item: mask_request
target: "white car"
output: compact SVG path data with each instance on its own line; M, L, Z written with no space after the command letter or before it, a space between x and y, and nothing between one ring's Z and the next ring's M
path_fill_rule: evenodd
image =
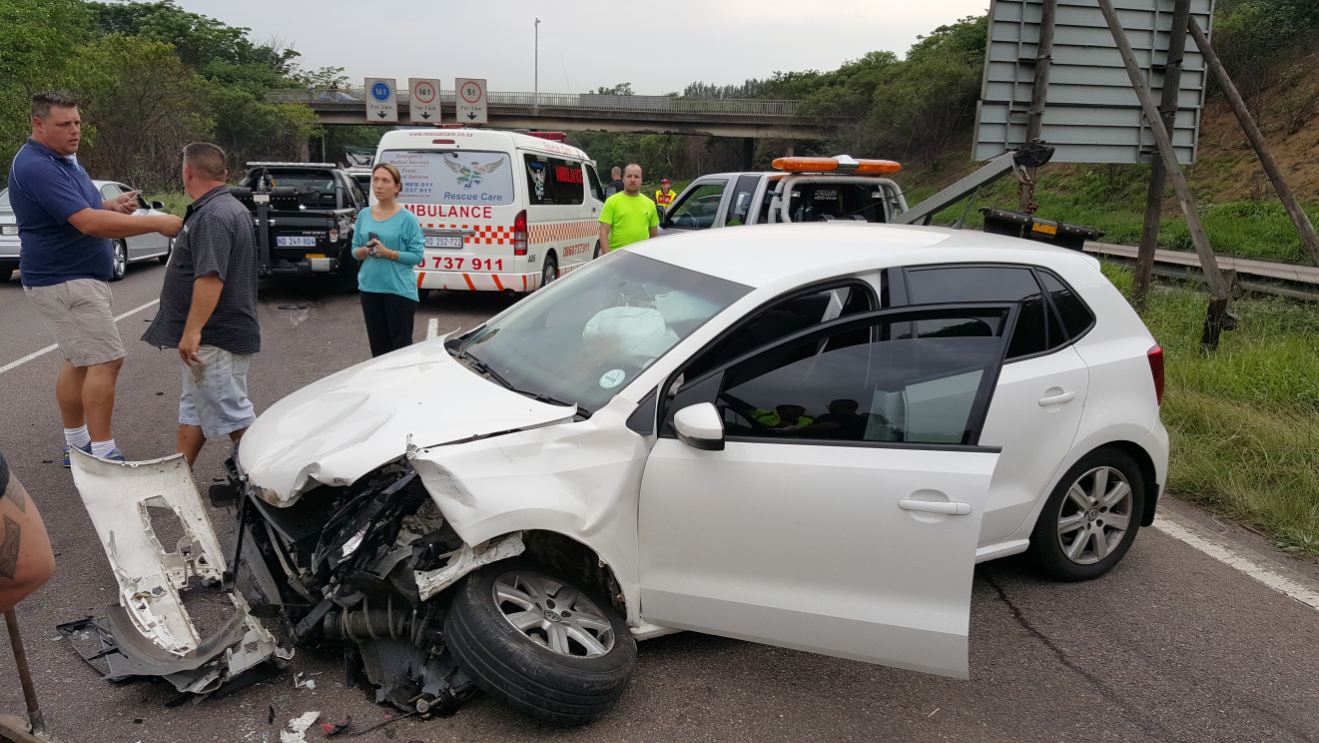
M156 258L162 263L167 263L174 241L158 233L153 232L142 235L114 240L111 281L121 280L125 274L128 263ZM17 222L8 199L8 189L1 189L0 194L0 283L9 281L19 266L20 243ZM121 183L108 181L94 180L93 184L101 192L103 199L115 198L133 189ZM166 214L163 202L146 202L139 194L136 215Z
M975 562L1029 550L1044 572L1067 581L1101 576L1123 557L1140 526L1150 524L1166 471L1169 443L1159 419L1163 354L1138 317L1089 256L1025 241L970 232L854 223L771 226L680 235L614 252L463 334L419 344L339 372L272 405L243 437L233 477L248 507L242 559L262 575L256 602L281 607L293 635L352 638L381 697L407 708L413 699L460 701L475 685L524 713L568 725L604 714L622 692L636 658L634 640L692 630L956 677L967 677L970 587ZM411 658L388 671L383 646Z

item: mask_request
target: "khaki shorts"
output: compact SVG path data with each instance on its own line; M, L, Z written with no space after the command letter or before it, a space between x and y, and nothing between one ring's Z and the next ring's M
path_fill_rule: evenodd
M249 427L255 420L254 406L248 397L248 376L252 355L236 355L218 347L201 345L197 354L202 364L193 366L182 363L182 391L179 410L179 422L184 425L201 427L205 439L215 439Z
M123 358L126 353L111 310L111 292L108 283L93 279L76 279L50 286L24 287L25 294L37 309L43 323L65 357L73 366L84 367L108 362Z

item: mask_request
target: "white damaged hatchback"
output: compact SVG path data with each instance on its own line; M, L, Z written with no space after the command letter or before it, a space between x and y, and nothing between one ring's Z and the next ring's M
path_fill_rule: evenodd
M1098 577L1122 559L1140 526L1150 524L1167 466L1167 435L1159 420L1163 355L1140 320L1088 256L1014 239L933 228L834 224L770 226L676 236L611 253L460 336L428 341L342 371L276 403L249 429L231 473L241 524L237 561L244 600L283 638L340 638L385 702L425 712L457 706L478 688L527 714L561 724L589 723L618 701L636 661L635 639L692 630L955 677L967 677L970 585L976 562L1028 550L1041 571L1065 581Z

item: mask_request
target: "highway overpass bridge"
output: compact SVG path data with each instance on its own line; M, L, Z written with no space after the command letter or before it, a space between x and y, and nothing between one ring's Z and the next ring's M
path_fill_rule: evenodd
M809 116L799 113L800 101L747 99L695 99L676 96L655 96L505 92L488 92L488 124L490 128L697 135L745 139L746 148L757 138L796 139L820 139L840 127L855 124L853 118ZM334 89L294 89L270 91L266 99L272 102L297 102L309 105L324 125L410 125L410 94L404 89L397 93L399 122L368 121L365 107L366 91L360 88ZM455 92L441 92L443 122L446 126L455 124Z

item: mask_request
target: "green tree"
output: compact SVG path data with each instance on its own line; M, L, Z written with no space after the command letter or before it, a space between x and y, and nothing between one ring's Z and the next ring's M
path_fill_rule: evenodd
M30 95L38 90L69 87L65 72L74 49L85 37L88 21L87 9L77 0L0 0L0 178L6 178L13 156L30 132Z
M86 140L79 158L95 177L122 179L140 188L158 189L178 186L180 149L189 142L209 136L212 125L202 80L178 58L170 44L113 33L76 49L69 74L83 101Z
M131 35L174 45L181 61L209 79L234 85L256 92L287 85L295 72L298 53L290 49L279 49L272 45L254 43L249 37L250 29L229 26L216 19L181 9L170 0L153 3L87 3L95 24L101 33Z

